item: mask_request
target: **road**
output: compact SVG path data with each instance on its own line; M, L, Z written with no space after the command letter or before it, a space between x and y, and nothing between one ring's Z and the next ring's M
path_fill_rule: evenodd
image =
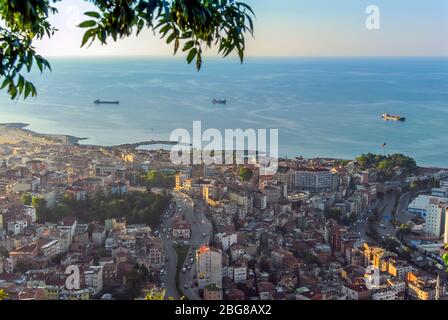
M399 202L397 209L397 213L396 218L400 223L405 224L411 220L414 216L415 215L413 215L407 211L408 206L411 199L411 195L409 192L405 192L407 193L403 193L400 197Z
M395 192L388 192L385 196L385 201L386 203L384 209L382 213L382 217L378 231L381 236L395 236L395 226L392 224L393 220L393 215L397 196Z
M176 274L177 256L176 252L173 246L173 241L171 237L167 238L169 234L169 228L171 227L173 214L177 207L173 207L168 214L168 218L164 217L162 221L162 225L161 230L165 229L166 231L161 233L163 246L163 251L166 258L164 268L165 270L165 274L161 275L161 279L165 284L166 290L166 295L169 297L173 297L173 299L178 300L179 296L176 286L175 277Z
M212 225L205 215L205 211L200 203L195 203L190 197L178 192L172 192L176 203L174 210L178 213L183 214L185 219L191 224L191 238L188 240L180 240L172 239L171 232L173 214L164 217L162 227L165 231L162 236L165 255L168 259L165 265L166 274L160 277L166 286L167 291L167 295L172 297L176 300L179 299L175 279L177 270L177 255L174 246L183 244L191 246L185 262L182 263L186 268L186 272L181 272L179 277L180 287L184 291L180 294L185 296L190 300L200 300L199 292L196 286L192 289L191 284L196 280L196 266L194 262L189 259L195 259L195 251L202 245L209 245L212 234ZM190 264L190 270L186 267ZM178 207L182 208L179 211Z
M372 215L377 211L381 213L384 209L385 205L385 201L383 198L379 198L373 204L369 206L367 212L363 212L358 218L354 225L353 224L353 229L361 238L362 239L367 241L371 241L370 237L367 236L368 226L368 218Z
M180 282L183 293L190 300L200 300L200 298L197 287L192 288L191 283L196 281L196 264L190 260L191 257L195 258L196 249L203 245L209 245L212 234L212 225L205 215L205 211L202 205L196 201L196 203L188 196L181 194L178 198L183 209L185 218L191 225L191 237L190 241L191 246L190 251L184 266L190 265L190 270L187 268L186 272L180 274Z
M369 224L368 220L369 216L374 214L375 210L381 216L381 220L380 224L377 229L380 235L386 236L387 234L394 235L395 233L395 227L390 224L395 203L395 194L391 193L387 193L384 197L378 198L376 202L369 208L367 213L362 213L356 222L354 226L354 231L358 233L361 238L367 241L373 241L367 234L369 228Z

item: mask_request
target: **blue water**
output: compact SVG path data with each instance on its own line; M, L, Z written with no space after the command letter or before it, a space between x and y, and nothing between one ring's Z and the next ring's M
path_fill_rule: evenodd
M357 58L249 59L242 66L234 60L210 59L206 60L202 71L198 73L181 59L124 59L51 59L53 72L45 72L42 76L32 75L39 92L39 97L25 101L11 102L4 93L0 93L0 122L25 122L30 124L30 128L39 132L68 134L89 138L85 143L111 145L153 139L168 140L170 132L178 127L192 130L192 120L201 120L204 128L279 128L280 154L290 156L352 158L364 152L389 153L400 152L414 157L420 165L448 167L448 59L436 58ZM382 121L380 117L383 111L407 117L406 123ZM91 102L97 98L122 101L120 105L95 105ZM210 100L215 97L229 99L226 106L210 104ZM380 147L386 141L387 148Z

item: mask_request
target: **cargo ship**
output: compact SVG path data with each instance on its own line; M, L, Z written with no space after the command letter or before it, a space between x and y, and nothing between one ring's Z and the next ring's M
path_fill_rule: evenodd
M383 119L386 120L401 121L405 121L406 119L407 118L396 115L392 115L387 113L383 113L382 116Z
M94 104L118 104L121 102L117 101L105 101L98 99L94 101Z
M227 104L227 100L223 99L213 99L212 102L214 104Z

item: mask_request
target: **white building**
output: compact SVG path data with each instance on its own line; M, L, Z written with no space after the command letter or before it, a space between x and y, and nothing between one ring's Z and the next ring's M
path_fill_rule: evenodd
M219 243L221 243L223 251L227 251L233 244L237 243L237 233L220 233L215 235L215 241Z
M8 221L7 228L8 226L8 232L12 232L14 235L18 235L20 234L27 228L28 224L26 219L18 219L14 220Z
M442 202L436 198L430 199L426 209L425 223L423 229L425 233L436 237L440 237L444 233L445 225L445 217L446 209L448 206L448 202Z
M372 300L399 300L399 294L398 290L391 288L380 288L372 291L372 296L371 294Z
M234 270L234 274L233 278L235 283L244 283L247 279L247 267L244 265L240 265L242 266L235 266L233 272Z
M24 213L25 215L30 217L31 218L31 222L35 223L37 221L37 217L36 210L33 206L29 206L25 205L24 208Z
M103 288L103 267L101 266L90 266L85 272L84 270L85 284L86 286L93 289L94 291L93 295L95 295L101 292Z
M442 202L448 202L448 198L428 195L420 195L412 201L408 206L408 211L412 213L417 214L424 218L426 218L425 217L427 213L427 208L430 201L430 199L437 199Z
M444 243L447 244L448 244L448 207L445 211L445 222L444 239Z
M222 288L222 254L221 250L219 250L204 246L201 246L196 253L196 264L198 283L198 287L201 289L211 284L215 284L218 288Z
M304 169L295 171L295 185L297 189L304 190L308 190L314 192L319 192L323 191L334 190L338 185L339 180L338 175L327 170L319 169L311 170L313 169Z
M61 253L61 248L59 240L54 240L50 241L41 247L40 249L43 255L50 258L56 256Z

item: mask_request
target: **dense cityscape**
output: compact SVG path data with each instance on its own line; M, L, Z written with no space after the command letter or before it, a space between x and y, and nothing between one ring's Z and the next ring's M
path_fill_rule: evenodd
M130 145L111 147L78 144L75 137L40 134L27 130L20 124L2 124L1 128L0 161L0 300L89 300L94 299L191 300L442 300L447 298L445 263L448 239L448 169L418 167L413 159L400 154L384 155L366 154L352 160L305 158L280 159L277 174L262 177L259 165L174 165L167 150L146 150ZM69 271L74 265L78 272L77 278Z

